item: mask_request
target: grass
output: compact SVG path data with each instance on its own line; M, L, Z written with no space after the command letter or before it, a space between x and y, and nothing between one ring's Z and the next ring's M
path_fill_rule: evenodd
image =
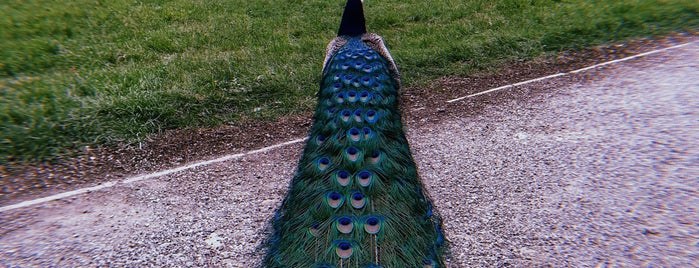
M167 129L210 127L250 120L265 120L312 110L325 46L337 30L344 0L230 1L155 0L145 1L126 0L20 1L0 0L0 163L48 161L73 154L82 146L134 142ZM443 75L465 75L496 68L506 61L531 59L546 53L580 48L638 37L661 35L676 31L696 31L699 27L699 3L695 0L608 0L586 1L560 0L450 0L430 1L366 0L365 5L369 29L384 36L403 74L406 86L423 84Z

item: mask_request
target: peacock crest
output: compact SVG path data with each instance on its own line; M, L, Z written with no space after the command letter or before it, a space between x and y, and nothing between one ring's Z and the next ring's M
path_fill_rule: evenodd
M366 31L361 0L349 0L346 5L338 35L328 46L324 63L314 120L307 143L287 195L273 220L274 231L269 242L269 247L264 263L269 267L441 267L444 248L440 219L434 212L430 200L424 191L404 133L399 104L400 77L396 66L381 37Z

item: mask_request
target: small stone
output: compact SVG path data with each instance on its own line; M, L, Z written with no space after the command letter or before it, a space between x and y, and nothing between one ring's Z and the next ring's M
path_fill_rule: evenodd
M223 243L221 242L222 238L217 234L214 232L209 235L205 241L206 244L212 248L215 249L219 248L223 246Z

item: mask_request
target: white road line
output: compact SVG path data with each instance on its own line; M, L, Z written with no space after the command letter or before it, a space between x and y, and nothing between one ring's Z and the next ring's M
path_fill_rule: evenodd
M198 162L191 164L171 169L165 170L158 172L134 177L123 180L121 183L125 184L158 177L176 172L208 165L229 160L240 158L246 155L255 154L268 151L277 148L305 141L308 138L301 138L299 139L293 140L263 148L243 153L228 155L218 158L210 160Z
M609 61L575 70L567 72L550 75L525 81L507 85L491 89L473 94L453 99L447 101L447 103L450 103L473 97L480 95L489 93L500 90L544 80L566 75L573 74L596 68L607 65L625 61L661 52L672 49L674 49L689 45L695 42L690 42L688 43L682 44L665 48L639 54L620 59Z
M106 188L111 187L117 184L117 182L113 181L112 182L108 182L97 186L79 189L54 195L33 200L30 200L8 206L0 207L0 212L2 212L15 209L34 205L59 199L69 197L75 195L86 193Z
M228 155L218 158L210 160L198 162L191 164L144 175L127 178L121 181L113 181L92 187L83 188L46 197L26 201L11 205L0 207L0 212L2 212L38 204L72 196L86 193L115 186L119 184L126 184L149 179L158 177L185 170L199 167L234 159L237 159L249 155L266 152L278 148L297 143L306 141L308 138L301 138L299 139L293 140L255 150L237 154Z

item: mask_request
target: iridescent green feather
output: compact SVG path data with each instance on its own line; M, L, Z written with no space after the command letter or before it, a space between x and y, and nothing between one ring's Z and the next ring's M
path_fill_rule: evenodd
M308 141L287 195L273 220L274 232L269 242L269 248L265 261L266 267L441 267L444 247L440 218L433 211L431 202L424 192L403 129L398 101L400 82L393 62L379 37L380 45L365 36L340 36L339 48L332 50L325 65L318 95L318 103Z

